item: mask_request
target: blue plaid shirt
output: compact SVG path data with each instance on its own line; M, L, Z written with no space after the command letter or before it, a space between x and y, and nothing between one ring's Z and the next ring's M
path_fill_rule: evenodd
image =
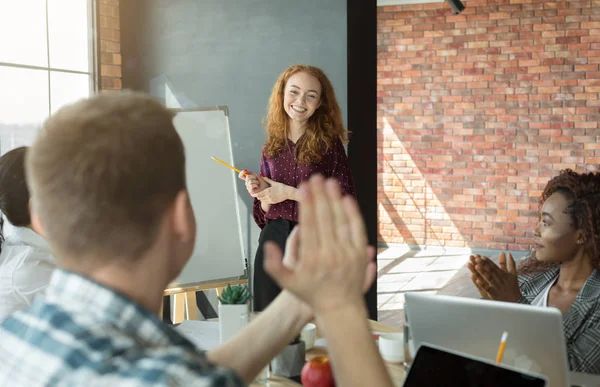
M18 312L0 323L0 386L224 386L240 386L245 385L232 370L209 364L205 354L154 315L122 295L87 278L64 270L56 270L47 291L45 299L37 299L29 309Z

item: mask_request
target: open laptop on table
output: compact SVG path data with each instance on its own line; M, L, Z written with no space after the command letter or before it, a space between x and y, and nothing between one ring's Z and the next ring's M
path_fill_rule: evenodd
M495 360L503 332L509 332L502 363L510 367L547 376L550 387L564 387L569 385L569 373L563 329L562 315L557 309L536 307L527 305L457 297L416 293L406 293L405 298L405 307L415 348L425 342L491 361Z
M543 376L510 368L503 365L499 366L489 361L428 344L422 343L418 350L405 379L404 387L501 387L507 386L516 387L547 387L547 378Z

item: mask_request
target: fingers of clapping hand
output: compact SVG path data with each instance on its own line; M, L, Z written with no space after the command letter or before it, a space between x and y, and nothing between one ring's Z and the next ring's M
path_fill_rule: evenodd
M516 264L513 257L511 253L509 252L507 255L507 268L508 273L510 273L514 275L517 275L517 271Z
M356 201L352 196L348 195L343 198L343 203L346 214L349 230L350 228L350 240L348 243L352 244L355 249L364 249L368 244L367 235L362 215Z
M286 242L285 253L283 260L283 265L289 268L295 268L298 263L299 236L299 228L297 227L292 230Z
M490 299L491 298L489 294L485 288L490 286L484 280L480 278L480 276L473 274L471 277L471 279L481 296L482 297L486 299Z
M276 243L268 240L263 246L264 252L264 265L265 271L271 275L271 276L280 287L287 288L290 284L294 282L294 270L291 266L296 263L291 259L287 262L284 263L282 251Z
M469 260L471 261L467 264L468 269L473 273L475 274L482 275L486 268L486 264L480 255L471 255Z
M310 181L301 184L299 188L300 197L302 198L301 204L299 208L299 226L302 230L302 236L303 240L301 256L315 256L318 248L318 242L319 240L317 226L318 221L317 220L315 210L315 199L312 190L311 183Z
M343 203L341 199L341 191L338 183L334 180L328 180L325 187L327 195L330 199L330 208L332 216L333 228L332 233L334 238L339 241L347 241L351 237L348 225Z
M370 288L376 276L376 266L373 260L375 249L367 246L367 240L362 219L357 205L352 199L348 200L342 198L339 183L326 180L319 176L314 176L299 187L299 221L294 238L298 238L299 242L291 247L289 260L287 251L283 264L275 246L266 246L265 269L279 285L287 289L311 306L316 313L325 313L339 307L346 307L351 304L364 306L363 292Z
M499 255L499 267L490 259L479 255L470 257L470 261L468 267L472 274L471 278L482 296L487 292L491 299L512 302L517 302L521 296L517 278L516 266L511 253L503 253ZM502 269L506 266L506 270Z
M479 285L487 290L491 287L500 283L502 279L499 273L501 270L497 265L488 258L484 256L479 255L475 255L470 257L470 261L471 261L468 265L469 270L473 273L480 282Z
M476 255L474 260L476 261L475 268L479 274L483 276L485 280L491 283L497 283L502 281L502 270L492 261L488 258L484 256Z
M340 196L339 189L335 193L335 187L332 186L332 181L324 181L322 176L316 175L310 179L311 181L311 190L314 203L317 233L317 242L320 247L327 249L331 247L333 243L326 243L338 240L335 226L334 209L335 204L333 199ZM332 254L325 254L330 259L334 258Z
M472 272L471 279L477 288L481 295L485 298L493 298L494 292L497 282L490 280L490 278L485 276L487 275L476 270Z
M517 275L516 264L512 255L510 252L506 253L503 252L499 254L498 259L499 265L502 270L508 273L512 274Z
M471 279L473 283L476 287L480 293L482 297L487 298L488 296L486 289L490 286L481 273L479 273L476 267L477 262L476 260L476 256L470 256L470 261L467 266L471 273Z
M278 247L270 243L265 245L265 269L275 280L280 285L293 291L305 292L302 283L304 279L320 267L326 266L326 262L322 262L323 258L330 254L320 254L319 235L320 229L316 229L320 219L319 210L327 209L327 203L323 203L323 196L325 196L323 177L312 177L308 183L304 183L299 187L303 200L299 210L299 224L294 230L290 237L298 238L298 233L302 234L302 241L292 240L293 247L297 253L295 258L291 258L283 264L277 253ZM292 247L286 244L286 248Z
M366 293L370 288L372 284L375 279L377 272L377 266L374 260L375 255L376 251L375 247L371 246L368 246L367 255L366 255L368 263L365 274L365 278L363 284L363 293Z
M506 254L503 252L501 252L498 256L499 267L503 270L505 271L509 271L507 269L507 261Z

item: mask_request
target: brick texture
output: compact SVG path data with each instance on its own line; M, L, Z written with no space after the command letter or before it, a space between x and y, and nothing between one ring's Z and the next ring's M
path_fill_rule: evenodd
M121 61L120 29L119 14L119 0L99 0L99 23L98 30L100 46L100 83L99 88L102 90L118 90L122 88Z
M530 245L537 218L538 197L549 179L565 167L580 171L597 171L600 160L600 1L496 0L469 0L463 13L454 16L446 3L378 7L378 168L379 242L499 249L525 250Z

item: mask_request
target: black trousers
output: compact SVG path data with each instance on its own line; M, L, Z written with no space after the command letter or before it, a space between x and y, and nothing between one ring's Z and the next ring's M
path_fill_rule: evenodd
M286 241L297 222L281 219L269 220L261 232L259 239L259 245L256 254L254 264L253 286L254 290L253 298L254 311L258 312L264 310L277 296L282 291L271 277L264 271L264 244L268 241L274 241L284 252Z

